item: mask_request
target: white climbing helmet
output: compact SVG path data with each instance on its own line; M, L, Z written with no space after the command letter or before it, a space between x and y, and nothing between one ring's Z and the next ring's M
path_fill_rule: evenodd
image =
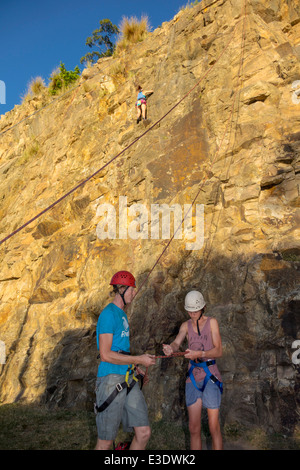
M204 300L203 296L200 292L196 291L191 291L186 295L185 300L185 305L184 307L186 311L190 312L194 312L202 310L206 304Z

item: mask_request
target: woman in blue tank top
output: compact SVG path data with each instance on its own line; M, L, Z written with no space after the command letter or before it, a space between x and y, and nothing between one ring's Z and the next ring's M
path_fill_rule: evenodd
M147 100L147 99L146 95L150 95L154 92L152 90L143 92L142 86L138 86L137 88L138 94L136 103L137 117L137 125L143 117L143 120L146 120Z

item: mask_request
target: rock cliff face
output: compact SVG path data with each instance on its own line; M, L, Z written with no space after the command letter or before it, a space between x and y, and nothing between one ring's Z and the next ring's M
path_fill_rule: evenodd
M187 316L183 308L184 297L191 288L201 290L207 302L207 314L218 318L223 341L224 355L218 362L224 382L222 424L237 422L294 434L299 410L299 367L295 340L299 340L299 269L300 251L299 234L300 101L300 7L296 0L204 0L193 8L184 10L152 33L142 43L132 46L120 57L105 59L83 72L78 87L41 110L43 100L37 96L1 118L0 185L1 240L79 185L76 189L48 211L1 244L0 299L0 339L6 346L6 362L0 366L1 402L42 402L54 406L92 408L97 361L95 327L100 311L110 299L109 279L116 270L125 269L133 272L142 288L128 312L131 326L132 352L162 354L162 342L170 342ZM151 383L144 389L152 419L185 419L184 377L188 361L181 359L159 360L149 372ZM136 124L135 105L137 83L154 91L148 101L148 123ZM183 239L173 237L173 221L181 221L184 206L193 202L193 239L183 230ZM170 235L166 218L160 223L167 233L156 233L155 207L162 206L178 210L170 219ZM164 119L153 125L184 97ZM202 231L201 206L204 210L204 227Z

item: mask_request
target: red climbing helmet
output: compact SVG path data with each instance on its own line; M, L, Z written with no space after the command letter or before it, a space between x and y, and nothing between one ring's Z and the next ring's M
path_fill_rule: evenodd
M127 271L120 271L116 273L115 273L112 278L110 284L111 285L117 285L119 284L125 286L129 286L136 287L135 280L134 276L129 272Z

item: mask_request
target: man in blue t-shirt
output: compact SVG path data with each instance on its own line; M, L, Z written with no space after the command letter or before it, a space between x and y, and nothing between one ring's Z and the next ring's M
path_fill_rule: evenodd
M98 368L96 387L96 404L98 411L96 417L98 436L96 450L109 450L122 422L124 430L128 432L134 429L135 435L129 450L144 450L151 435L148 417L148 409L142 392L138 384L134 385L135 381L134 374L127 374L138 364L148 367L155 364L155 358L148 354L137 356L130 356L130 343L128 319L124 309L126 305L131 303L135 296L135 280L132 274L127 271L120 271L113 276L111 282L115 295L114 301L104 308L99 317L96 330L97 340L97 346L100 352L101 361ZM106 408L102 410L104 403L108 402L111 395L116 389L119 391ZM120 384L124 383L128 377L129 394L126 387L120 390Z

